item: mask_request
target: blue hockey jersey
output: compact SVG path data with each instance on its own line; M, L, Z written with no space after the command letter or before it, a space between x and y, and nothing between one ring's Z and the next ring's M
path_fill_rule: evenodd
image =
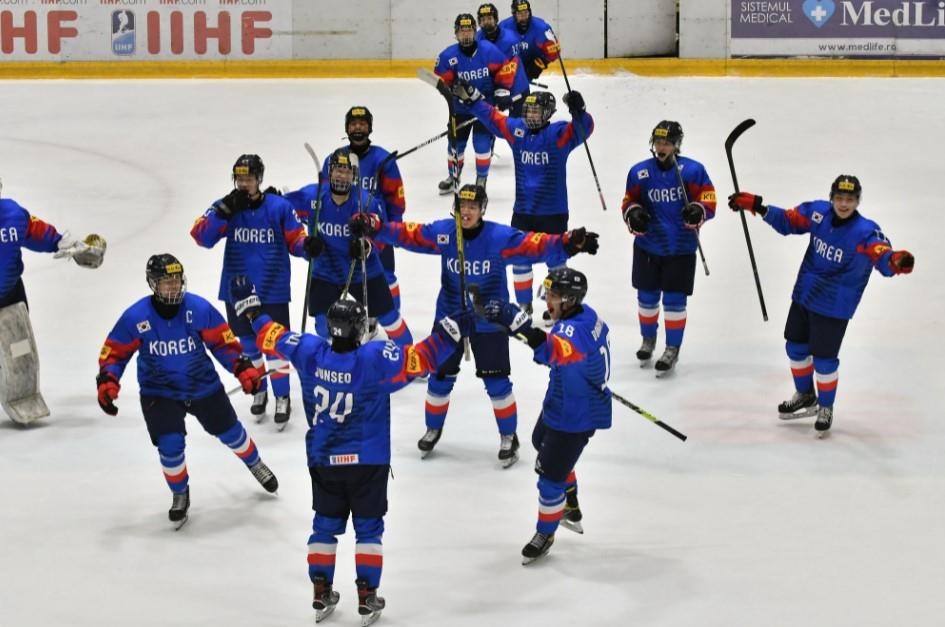
M513 53L521 59L521 63L526 66L532 65L544 69L559 58L560 51L556 36L548 23L540 18L532 16L527 27L524 32L519 29L514 16L503 19L499 24L499 27L506 30L516 38L516 42L513 48ZM541 71L528 70L534 72L531 76L538 76Z
M458 43L451 45L441 52L436 61L434 71L448 86L452 87L459 78L476 87L486 100L493 101L495 88L500 87L510 90L511 94L516 95L515 76L518 62L509 59L496 47L487 41L479 41L472 56L468 56L462 52ZM460 114L471 114L470 108L454 97L455 113Z
M62 237L53 226L34 216L13 200L3 197L0 201L0 297L7 295L16 284L23 272L22 247L37 252L53 252L57 250L58 244Z
M376 197L382 204L387 220L401 223L406 208L404 187L402 177L395 159L390 159L384 166L383 171L380 175ZM387 150L371 143L364 155L359 156L359 177L362 190L372 190L378 177L378 167L391 153ZM329 161L326 157L322 169L323 181L328 181ZM308 208L299 209L300 218L308 222Z

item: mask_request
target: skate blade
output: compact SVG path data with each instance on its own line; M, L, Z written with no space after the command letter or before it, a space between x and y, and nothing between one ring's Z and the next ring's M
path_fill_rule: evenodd
M325 609L321 610L316 610L316 623L320 623L331 615L335 609L336 605L328 605Z
M523 555L522 562L522 566L526 566L531 564L547 555L547 551L535 557L524 557Z
M174 531L179 531L188 521L190 517L186 516L180 521L175 521L171 523Z
M829 429L828 430L818 431L816 433L816 437L819 439L825 439L829 437L831 433Z
M277 428L277 432L281 432L285 430L289 423L288 419L284 422L279 423L275 423Z
M379 619L381 615L381 611L376 611L369 614L361 616L361 627L367 627L373 624Z
M642 369L649 367L649 366L651 359L647 358L649 359L642 360L638 360L640 361L639 367Z
M667 370L656 370L656 372L655 377L659 379L663 378L668 375L674 372L675 368L673 367Z
M260 424L265 421L266 417L265 413L260 413L262 414L256 414L255 416L255 420L256 424Z
M560 526L564 527L564 528L579 534L583 535L584 531L581 522L572 521L562 518L560 522Z
M518 453L509 458L504 460L500 460L500 462L502 469L507 469L514 465L519 459Z
M779 413L778 418L785 421L792 420L814 416L818 413L818 409L815 405L814 407L807 408L794 413Z
M420 451L421 455L420 456L422 460L427 458L433 453L433 449L429 451Z

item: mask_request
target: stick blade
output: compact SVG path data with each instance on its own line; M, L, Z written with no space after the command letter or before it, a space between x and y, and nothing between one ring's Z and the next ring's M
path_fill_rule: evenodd
M756 124L754 119L749 118L743 121L732 130L725 141L725 147L727 152L731 152L731 149L735 142L743 133Z
M427 68L419 68L416 73L418 78L424 82L432 86L436 87L438 82L441 80L436 74Z

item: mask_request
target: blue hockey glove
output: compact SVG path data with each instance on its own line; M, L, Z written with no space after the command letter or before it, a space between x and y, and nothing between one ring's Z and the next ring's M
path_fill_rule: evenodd
M256 292L252 281L246 275L236 275L231 278L229 287L230 301L234 309L237 316L244 316L251 321L257 317L261 312L261 301Z
M506 327L513 333L526 330L531 327L531 316L517 306L505 301L497 300L490 300L484 305L482 315L489 321Z

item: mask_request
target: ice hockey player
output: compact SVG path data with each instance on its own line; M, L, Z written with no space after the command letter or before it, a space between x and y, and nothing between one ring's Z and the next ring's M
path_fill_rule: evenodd
M680 155L684 131L678 122L663 120L656 125L650 136L651 157L632 166L626 178L626 190L622 203L623 218L633 237L632 285L637 290L639 323L643 343L636 354L643 367L649 363L656 345L661 299L664 317L666 344L664 352L654 365L659 377L673 370L678 360L686 325L688 296L693 293L699 230L705 222L715 216L716 204L715 189L703 165L697 161ZM686 189L679 186L680 175Z
M222 239L226 239L219 294L219 298L225 302L228 323L244 346L244 356L251 360L254 366L261 369L266 365L272 372L270 379L275 400L274 421L280 430L285 428L291 414L290 379L287 364L279 359L266 363L262 355L256 348L251 328L236 316L228 299L228 283L231 275L248 274L257 285L269 315L289 327L289 303L291 299L291 279L290 256L305 257L303 243L306 236L305 229L290 204L272 188L262 191L265 167L260 157L254 154L242 154L232 166L233 189L225 196L215 201L195 223L191 230L191 236L201 247L212 248ZM264 419L268 398L266 379L253 399L251 411L260 421Z
M307 255L314 259L309 294L309 314L315 317L316 332L324 338L330 337L326 315L329 308L347 290L359 302L364 301L362 264L367 272L367 303L368 315L377 319L389 338L403 347L412 343L412 335L394 303L378 253L368 240L355 236L349 231L349 221L359 212L376 213L383 217L385 212L380 200L359 185L360 175L355 180L355 159L347 148L338 148L327 159L328 184L321 189L320 211L315 233L305 240L304 246ZM318 189L318 185L310 184L284 195L302 216L312 209Z
M460 79L470 83L490 102L495 102L496 90L501 89L508 93L500 92L502 99L508 98L509 103L517 96L515 78L517 64L490 42L476 39L476 20L473 15L466 13L457 16L454 23L454 30L457 42L443 50L437 58L434 71L451 89ZM456 163L453 162L452 151L454 147L450 145L449 176L438 184L440 195L453 193L453 173L458 182L464 165L464 152L471 131L476 163L476 184L485 187L490 168L494 136L478 123L458 129L456 144ZM456 125L461 124L473 117L467 106L458 100L455 103Z
M535 81L548 66L558 60L560 53L558 41L550 25L544 20L533 15L530 0L512 0L511 7L511 16L500 22L500 26L516 35L518 41L513 51L521 60L526 74L529 81Z
M333 612L341 595L333 588L338 537L345 533L350 514L356 538L355 562L358 609L363 627L376 621L385 607L385 599L377 594L383 567L382 537L387 506L387 489L390 470L390 394L407 385L412 379L433 372L455 351L462 339L472 331L474 312L470 311L439 320L430 336L417 344L399 346L391 341L361 342L366 328L366 310L354 300L337 300L326 312L330 341L310 334L295 334L262 313L256 293L248 279L236 277L231 286L232 299L239 313L250 319L261 349L268 354L278 354L293 363L303 381L304 389L313 391L313 402L305 402L309 430L306 436L307 459L311 480L314 517L308 545L308 569L313 588L317 623Z
M513 101L511 92L502 88L496 89L494 103L497 109L504 111L508 109L510 117L521 117L521 112L524 99L530 92L530 84L522 63L515 51L519 38L507 29L499 26L499 15L497 7L491 3L485 3L478 6L477 15L479 29L476 36L479 41L485 40L496 46L510 61L514 61L516 65L515 77L513 87L516 96Z
M535 470L538 475L539 509L535 535L522 549L523 564L528 564L546 554L553 543L559 524L583 534L582 515L577 498L577 483L574 468L584 448L597 429L609 429L612 421L611 393L607 386L610 370L609 327L591 307L582 303L588 288L586 275L574 269L566 267L553 270L543 281L547 308L552 314L554 325L549 333L533 327L530 318L510 303L498 300L488 302L482 311L486 318L503 326L530 346L534 352L534 360L552 368L541 412L532 435L532 442L537 451Z
M807 201L789 209L763 204L762 196L745 191L729 196L729 206L734 210L748 210L783 235L810 234L810 239L794 287L784 331L784 337L795 389L793 397L777 406L782 420L816 415L815 429L821 437L827 434L833 422L833 409L838 381L839 351L849 322L856 310L874 268L884 276L912 273L915 257L907 250L894 250L877 223L858 213L863 188L857 176L841 174L831 184L828 200Z
M261 485L271 494L279 488L277 478L262 460L255 444L238 418L208 353L212 353L219 363L238 378L245 393L252 394L259 390L261 371L241 355L242 347L220 313L203 297L187 292L183 265L174 255L163 253L150 256L146 266L146 278L152 294L139 300L124 311L104 342L99 358L99 373L96 379L99 405L106 414L116 415L121 378L131 358L137 353L137 375L142 412L152 444L157 448L166 481L172 493L172 505L167 515L177 529L187 521L189 506L189 476L185 457L186 435L185 416L194 415L205 431L215 436L238 456Z
M511 225L521 230L559 234L568 231L569 210L566 173L568 156L594 131L594 119L587 113L583 96L577 91L568 92L563 99L572 117L571 121L550 122L556 110L555 96L549 92L533 92L524 99L522 118L507 117L483 99L476 88L461 81L453 90L486 129L507 141L512 149L515 170L516 190ZM512 266L516 300L525 311L532 313L533 272L531 264L524 263ZM547 259L548 271L565 265L566 259L563 255ZM552 321L545 310L542 315L546 326Z
M106 244L100 236L91 234L82 240L73 239L67 232L60 234L54 226L35 216L12 199L0 197L0 401L9 418L19 424L27 424L50 414L39 389L39 363L28 308L28 303L22 275L24 270L22 250L53 253L55 258L71 258L81 267L96 268L103 262Z
M507 267L514 262L546 260L553 256L564 258L582 252L595 254L598 248L597 235L581 228L562 235L523 232L513 227L483 219L488 202L485 189L480 186L467 184L460 189L458 196L467 289L483 301L491 299L508 300ZM380 241L416 252L439 255L441 260L441 288L437 298L436 317L461 308L463 297L460 286L459 249L455 217L424 224L408 223L381 223L375 216L361 214L352 221L352 231L376 238ZM498 458L503 467L508 468L518 460L517 407L512 387L508 339L505 330L481 319L470 341L476 367L476 376L481 378L491 402L500 438ZM450 396L460 370L462 354L458 352L428 381L425 408L427 430L417 444L425 458L433 449L441 437L450 402Z

